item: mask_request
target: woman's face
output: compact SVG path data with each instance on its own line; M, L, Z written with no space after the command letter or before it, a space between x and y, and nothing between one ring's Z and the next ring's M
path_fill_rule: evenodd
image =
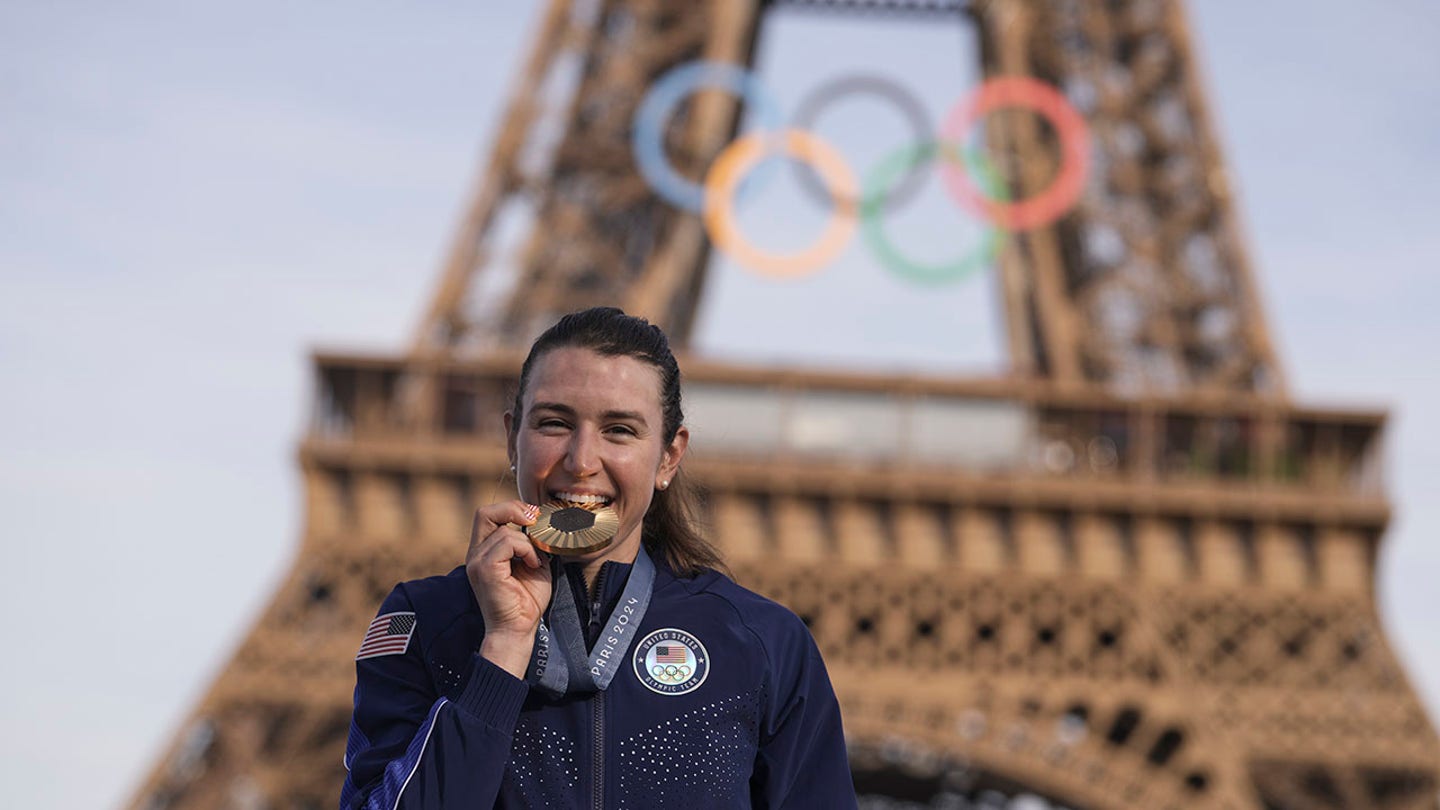
M561 347L547 352L534 362L521 403L522 412L504 414L520 495L528 503L603 501L612 505L620 518L616 540L594 558L632 557L640 543L642 522L657 487L667 484L676 472L689 438L683 426L671 442L664 442L659 370L647 363L628 356L605 356L585 348Z

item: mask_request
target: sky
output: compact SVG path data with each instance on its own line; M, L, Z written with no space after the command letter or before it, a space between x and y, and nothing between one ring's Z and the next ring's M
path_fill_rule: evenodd
M310 405L309 352L320 347L392 352L402 349L423 310L533 28L533 12L510 3L188 3L145 0L119 5L60 1L0 5L0 372L0 564L10 580L0 603L9 619L7 654L0 658L0 724L13 730L0 745L0 776L15 807L110 808L126 800L220 669L295 558L303 506L295 453ZM1212 1L1190 5L1196 44L1273 336L1299 402L1390 409L1387 479L1396 514L1379 559L1380 610L1391 640L1429 706L1440 707L1439 555L1440 387L1436 365L1440 203L1440 7L1418 0L1245 4ZM714 265L695 341L702 352L733 359L951 370L993 370L1003 358L987 280L931 294L849 260L800 285L775 284L722 261ZM964 63L934 31L864 29L810 17L777 19L758 68L788 106L831 69L880 65L903 73L935 59L964 76ZM793 307L818 303L835 316L821 329L797 329ZM948 97L919 88L933 115L944 113ZM923 243L922 218L895 228ZM961 319L927 316L925 306L966 314ZM814 67L839 52L851 63Z

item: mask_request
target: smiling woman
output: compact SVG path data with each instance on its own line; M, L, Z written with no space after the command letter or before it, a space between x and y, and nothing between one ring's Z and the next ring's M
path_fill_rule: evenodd
M677 475L689 438L681 406L680 371L661 329L614 309L598 308L564 318L536 341L523 367L513 408L505 416L511 461L517 464L517 480L521 496L536 504L566 494L552 483L574 484L568 500L600 499L623 512L617 547L626 545L637 526L643 527L647 544L665 556L672 569L690 575L721 566L719 554L694 528L691 491ZM606 440L593 447L582 444L580 456L565 455L569 467L555 472L548 464L544 474L559 473L550 484L539 482L527 493L527 482L546 452L567 449L553 439L587 441L592 433ZM590 424L580 424L577 405L591 405ZM633 482L626 497L615 503L620 480ZM612 489L598 494L586 491L600 481ZM591 469L602 457L589 455L604 449L602 470ZM520 453L521 440L538 453Z
M504 415L519 498L478 508L465 564L449 574L400 584L384 602L357 659L357 681L342 808L518 807L522 806L855 807L838 704L813 639L794 613L735 584L721 572L720 555L693 527L681 466L690 439L681 408L679 369L661 330L614 308L597 308L567 316L536 340L523 367L513 409ZM573 510L597 515L577 528L595 529L606 515L615 535L553 557L538 549L534 530L543 513L558 532L572 524L555 518Z

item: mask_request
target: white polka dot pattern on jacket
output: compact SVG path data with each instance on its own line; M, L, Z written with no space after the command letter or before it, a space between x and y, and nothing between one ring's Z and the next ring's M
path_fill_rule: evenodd
M712 702L620 741L620 806L653 806L673 802L692 810L697 808L749 806L749 778L758 741L760 690L753 691Z

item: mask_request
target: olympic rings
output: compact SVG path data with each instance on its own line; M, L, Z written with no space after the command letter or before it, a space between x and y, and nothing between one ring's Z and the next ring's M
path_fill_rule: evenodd
M775 147L800 160L813 164L827 180L835 200L854 199L857 182L838 152L816 136L799 130L784 130L777 139L756 133L737 139L719 154L706 178L704 221L712 240L740 263L757 270L782 276L797 277L813 272L841 252L856 226L853 211L838 207L824 231L811 247L797 253L785 254L770 254L753 247L742 239L729 201L740 179Z
M810 131L824 106L845 95L854 93L870 95L892 103L898 109L914 131L916 143L924 143L935 129L924 107L916 97L896 82L881 76L857 74L833 79L811 93L800 105L793 119L792 129ZM921 190L924 178L920 162L914 162L908 167L902 180L892 189L885 193L883 204L887 211L908 200ZM796 164L798 180L807 193L825 205L832 204L826 191L809 168ZM852 200L835 200L836 205L859 207L868 203L868 198L858 201Z
M837 150L801 126L814 122L823 106L847 92L871 92L895 103L917 131L929 131L923 107L895 83L880 77L852 76L830 81L808 97L795 118L796 128L783 129L777 105L752 71L729 63L697 61L679 65L657 80L637 110L631 141L638 168L658 196L685 210L700 213L712 242L742 265L769 274L794 278L812 273L841 254L859 219L864 219L863 237L875 255L898 275L929 284L961 278L992 262L1007 232L1035 229L1057 220L1078 200L1090 168L1089 134L1085 120L1057 89L1036 79L1015 76L990 79L952 108L935 143L927 137L887 158L867 174L863 194L857 192L854 175ZM832 217L818 238L802 251L786 254L768 253L750 245L738 229L733 209L736 192L751 187L741 180L777 150L819 173L826 189L818 190L811 171L801 168L801 186L833 204ZM941 174L953 198L990 223L978 247L963 259L938 265L923 265L904 258L887 239L880 222L883 211L908 198L918 186L920 164L943 155ZM989 113L1007 107L1029 108L1049 121L1060 139L1061 163L1048 187L1026 199L1011 201L995 170L975 153L966 151L963 163L956 159L972 126ZM717 86L740 96L759 118L763 131L738 138L720 152L700 185L680 175L666 161L663 144L665 124L681 100L701 86Z
M1031 198L1015 202L1005 202L988 198L975 189L963 169L947 164L941 168L947 184L958 201L1007 230L1028 230L1046 225L1058 218L1074 204L1083 188L1090 161L1089 138L1084 119L1056 88L1032 78L1014 76L991 79L983 83L975 95L955 105L942 130L942 141L962 144L971 125L981 117L997 109L1009 107L1029 107L1050 121L1060 139L1062 154L1061 167L1047 189Z
M908 259L896 250L883 232L880 214L881 199L875 191L883 189L902 169L911 170L938 155L942 150L936 143L901 149L887 157L868 176L862 198L866 201L862 208L863 234L871 248L896 274L924 284L935 284L959 280L993 262L1004 239L1004 232L992 226L987 226L980 245L963 258L937 265L925 265ZM1003 200L1007 198L1004 183L978 151L966 152L965 161L978 165L985 189L991 196Z
M756 109L766 130L775 131L783 127L783 117L778 105L765 87L751 71L733 64L710 61L695 61L683 64L669 71L656 81L637 110L632 135L632 146L639 170L657 194L675 206L694 213L702 213L705 193L700 185L680 175L672 168L665 155L663 146L665 126L679 101L702 86L718 86L742 97L750 108Z
M665 674L663 666L657 664L651 667L651 673L655 678L659 679L663 678L664 674Z

